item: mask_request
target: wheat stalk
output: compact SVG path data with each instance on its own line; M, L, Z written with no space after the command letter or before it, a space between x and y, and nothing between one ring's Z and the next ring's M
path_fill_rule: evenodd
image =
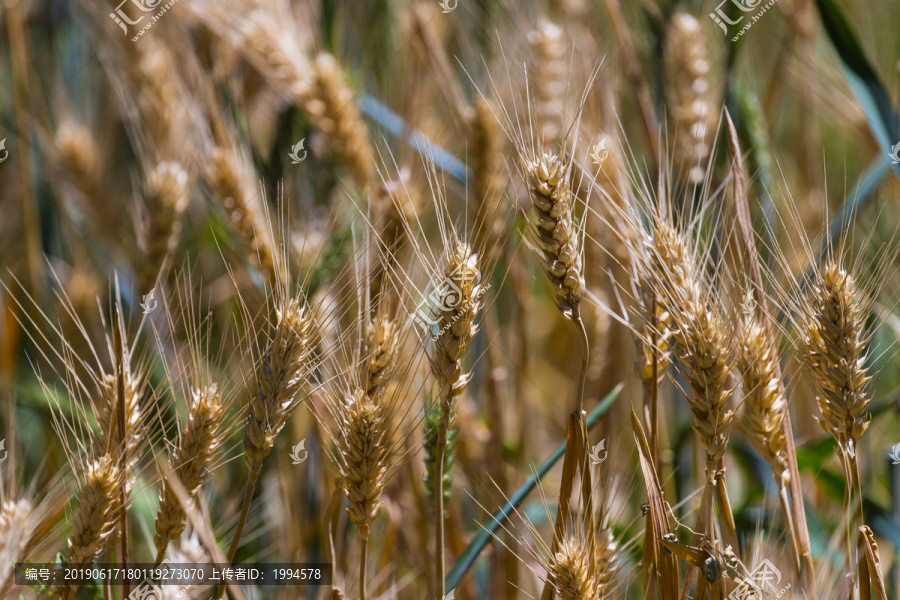
M221 442L220 424L224 411L221 395L214 384L203 388L192 390L192 400L187 419L172 457L173 472L190 497L202 486L208 475L207 468L217 448ZM180 536L186 525L186 512L166 479L160 492L159 505L156 520L156 534L154 541L157 552L156 564L162 563L168 543Z

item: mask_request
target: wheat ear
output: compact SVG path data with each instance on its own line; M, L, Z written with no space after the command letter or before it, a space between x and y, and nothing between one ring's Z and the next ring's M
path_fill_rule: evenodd
M330 146L340 158L348 172L352 175L358 186L363 187L370 182L374 166L372 148L367 127L353 98L354 94L346 82L346 75L333 55L322 53L314 61L312 83L298 94L298 102L307 113L313 123L326 137Z
M71 565L92 563L99 555L104 545L116 524L115 511L119 506L119 487L122 483L121 474L110 455L106 454L86 467L72 526L72 532L68 539L69 556L66 562Z
M530 32L528 38L533 47L534 54L535 74L529 78L529 84L535 87L533 94L534 98L535 130L544 144L554 144L562 138L563 126L560 116L565 113L566 79L569 70L566 58L566 44L561 27L543 18L535 30Z
M449 250L441 287L438 301L437 316L441 317L438 322L443 328L434 342L434 350L430 359L431 372L438 384L440 415L437 420L433 479L434 487L437 600L444 600L444 539L443 518L444 510L443 467L449 432L454 428L456 419L455 399L465 391L471 374L462 372L462 361L467 345L474 337L478 329L475 319L482 303L483 287L480 282L481 276L478 267L478 257L466 243L457 242Z
M172 459L174 474L182 484L187 494L191 496L201 487L208 475L207 468L221 440L220 426L224 410L220 393L215 385L192 391L192 401L184 428L181 432ZM154 541L157 552L156 564L162 563L168 543L180 536L186 525L186 515L185 510L166 479L160 493Z
M571 536L564 539L559 543L555 553L549 559L547 580L554 588L556 593L564 600L593 600L597 595L596 583L589 573L590 551L584 546L584 541L577 536Z
M709 156L711 149L709 139L711 130L710 123L712 112L711 92L709 78L710 62L702 27L696 18L686 13L678 13L672 17L666 44L668 75L667 98L675 135L673 160L681 175L685 176L690 183L695 184L702 182L704 175L704 162Z
M388 417L381 402L383 396L372 397L360 387L351 392L343 409L340 425L341 435L338 441L340 484L350 503L347 510L350 521L356 526L361 541L360 570L360 600L366 600L366 571L367 549L370 527L382 503L380 498L385 485L385 479L392 448L388 430L389 426Z
M854 277L833 261L829 261L810 283L801 303L802 339L805 350L804 361L812 377L817 393L817 401L823 416L818 420L823 428L837 440L842 452L848 498L845 506L848 526L844 540L849 572L853 570L852 539L855 532L851 516L851 505L856 497L856 518L858 527L864 525L856 446L856 442L867 430L871 417L869 411L871 377L868 372L866 350L870 337L865 324L868 314L868 303L861 295Z
M673 321L674 354L691 389L687 402L693 416L692 425L706 451L706 488L704 494L704 503L699 516L701 534L709 535L712 525L712 500L715 493L722 506L722 516L725 520L725 539L728 544L737 547L736 534L725 489L723 460L734 415L727 405L732 392L729 377L736 364L734 345L721 309L698 264L696 252L682 234L666 222L657 218L654 224L654 234L650 251L663 305Z
M276 438L300 402L295 397L306 381L310 371L310 358L313 346L313 319L308 310L296 299L292 299L282 308L278 310L278 321L272 338L261 358L257 378L257 389L250 399L243 441L249 470L241 512L229 550L227 560L229 564L233 561L249 511L255 485L261 471L263 461L273 448ZM225 584L220 584L215 598L222 598Z
M386 379L394 369L399 350L398 326L394 321L384 315L370 320L367 324L365 334L365 352L364 373L365 391L370 397L374 397L383 389Z
M161 274L167 267L171 256L178 244L182 228L181 220L189 201L188 174L179 163L172 162L159 163L148 177L146 188L146 196L148 223L145 240L146 244L146 255L141 261L142 266L138 280L138 289L143 293L153 288Z
M267 230L252 197L248 197L248 189L244 183L239 164L232 153L222 147L214 151L207 169L207 179L216 199L223 207L248 248L251 263L258 267L264 279L271 284L275 277L275 270L271 243L266 234Z
M471 150L472 158L474 200L480 222L476 234L475 247L488 248L504 238L504 220L501 216L503 197L502 181L503 157L501 129L495 115L496 111L491 102L480 96L475 100L469 125L472 136Z

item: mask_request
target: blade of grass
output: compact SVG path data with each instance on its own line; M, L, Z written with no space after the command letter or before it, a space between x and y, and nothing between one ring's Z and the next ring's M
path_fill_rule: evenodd
M535 488L540 480L548 473L564 454L566 446L564 442L554 452L538 469L532 477L512 495L503 507L491 517L489 521L482 525L482 530L476 535L463 552L450 570L445 580L445 588L449 590L455 589L481 553L493 537L514 511ZM623 386L619 385L610 392L587 417L587 430L592 429L607 412L621 392Z

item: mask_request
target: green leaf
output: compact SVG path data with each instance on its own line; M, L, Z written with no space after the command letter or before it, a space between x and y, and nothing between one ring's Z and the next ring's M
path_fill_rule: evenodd
M539 468L533 476L509 498L506 504L486 523L482 525L482 530L476 535L463 552L448 574L445 580L445 589L454 590L459 584L462 578L471 567L479 555L489 542L491 538L508 519L513 512L535 488L542 477L546 475L565 453L565 443L562 443L556 450ZM606 413L618 396L622 388L621 383L607 395L587 417L587 427L589 431Z
M840 7L835 0L816 0L824 27L841 60L848 81L858 100L881 150L883 160L887 160L891 146L898 141L897 120L889 95L875 70L867 59L857 34ZM894 169L900 176L900 165L894 165Z

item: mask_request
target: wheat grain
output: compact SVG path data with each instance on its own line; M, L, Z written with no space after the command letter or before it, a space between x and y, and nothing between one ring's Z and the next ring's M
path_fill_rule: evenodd
M192 391L193 397L184 430L180 432L178 443L172 457L172 465L175 473L188 495L193 495L204 482L208 474L207 468L221 440L219 428L224 411L221 396L215 385ZM161 559L169 542L177 538L185 528L186 515L185 510L168 482L164 481L159 500L159 507L156 519L156 534L154 541L159 559Z
M115 524L115 512L119 507L118 494L121 483L121 474L110 456L106 454L86 467L75 513L72 523L72 532L68 539L69 556L67 560L67 564L88 564L98 557Z

